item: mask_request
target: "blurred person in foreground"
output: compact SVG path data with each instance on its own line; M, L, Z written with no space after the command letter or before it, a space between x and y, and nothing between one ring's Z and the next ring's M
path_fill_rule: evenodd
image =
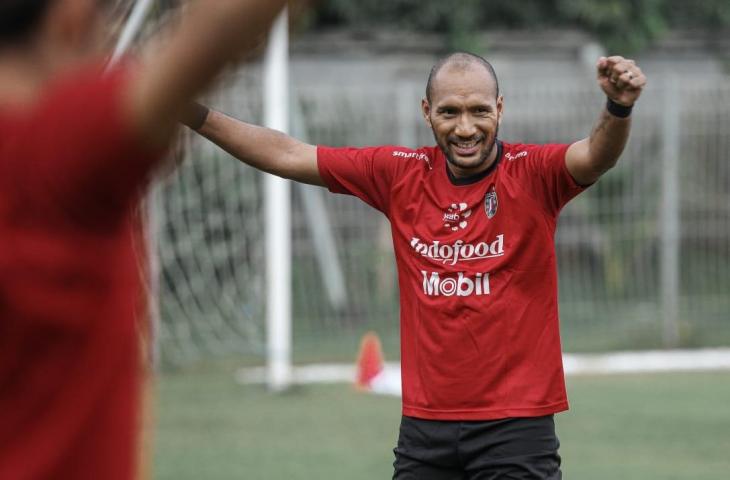
M635 62L617 55L597 60L597 84L608 98L589 137L571 144L528 145L501 141L497 135L505 106L494 70L484 58L468 53L455 53L440 60L431 71L422 105L423 117L433 132L437 146L414 149L397 146L366 148L332 148L305 144L276 131L246 124L200 105L189 111L185 123L247 164L282 177L329 188L332 192L355 195L384 214L390 219L400 287L403 414L394 463L395 479L561 479L559 448L552 415L568 408L560 348L554 239L557 218L562 207L615 165L629 137L632 108L646 84L645 76Z
M130 212L151 170L160 163L183 106L204 89L231 60L255 46L286 1L226 0L192 2L176 24L138 61L127 60L104 75L107 13L104 0L0 0L0 479L127 480L134 477L139 418L140 357L134 317L140 300L138 262L133 251Z

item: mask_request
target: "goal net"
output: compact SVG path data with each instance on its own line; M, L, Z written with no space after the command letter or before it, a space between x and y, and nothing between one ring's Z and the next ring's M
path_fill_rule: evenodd
M264 313L265 303L265 252L262 184L258 173L238 162L211 143L186 130L181 137L181 162L177 169L156 188L152 198L154 205L152 223L156 229L159 270L159 309L160 321L159 340L163 362L178 365L203 356L219 356L228 353L248 353L259 356L264 355L265 329ZM245 67L225 80L226 85L209 99L211 105L238 117L258 122L261 115L259 74Z

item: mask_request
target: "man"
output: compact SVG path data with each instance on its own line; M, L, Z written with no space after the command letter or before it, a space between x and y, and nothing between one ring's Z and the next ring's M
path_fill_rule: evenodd
M194 2L160 44L146 49L143 61L126 63L104 75L105 53L97 46L110 43L104 38L105 18L101 0L0 0L0 478L13 480L62 479L128 480L134 476L138 414L139 354L134 320L135 308L139 303L139 274L132 246L133 230L128 219L138 193L162 155L184 106L207 86L228 62L255 45L285 1L228 0Z
M394 463L395 479L561 479L558 445L552 415L568 408L563 376L557 309L557 275L553 238L560 209L616 163L629 136L632 108L647 80L633 61L617 56L599 59L596 80L608 99L590 136L572 144L532 145L504 143L497 138L505 104L492 66L479 56L459 52L441 60L432 68L422 109L426 124L432 129L438 146L415 149L388 146L375 148L334 148L309 146L280 133L240 122L201 106L187 118L188 124L247 164L276 175L329 188L332 192L354 194L386 215L390 220L399 276L401 315L401 354L403 385L403 415Z

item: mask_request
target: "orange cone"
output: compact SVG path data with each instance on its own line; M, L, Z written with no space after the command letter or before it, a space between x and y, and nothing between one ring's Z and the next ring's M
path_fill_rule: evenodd
M378 335L374 332L368 332L363 337L360 344L360 348L356 365L356 375L355 388L362 390L369 390L373 379L384 370L384 358L380 341Z

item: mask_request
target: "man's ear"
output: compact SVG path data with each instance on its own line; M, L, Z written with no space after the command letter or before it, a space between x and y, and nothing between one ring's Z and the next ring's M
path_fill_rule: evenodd
M431 128L433 128L431 122L430 118L431 108L430 104L426 98L422 99L421 107L423 115L427 125Z
M501 124L503 114L504 104L504 100L502 95L498 95L500 96L497 99L497 106L498 120L498 124Z

